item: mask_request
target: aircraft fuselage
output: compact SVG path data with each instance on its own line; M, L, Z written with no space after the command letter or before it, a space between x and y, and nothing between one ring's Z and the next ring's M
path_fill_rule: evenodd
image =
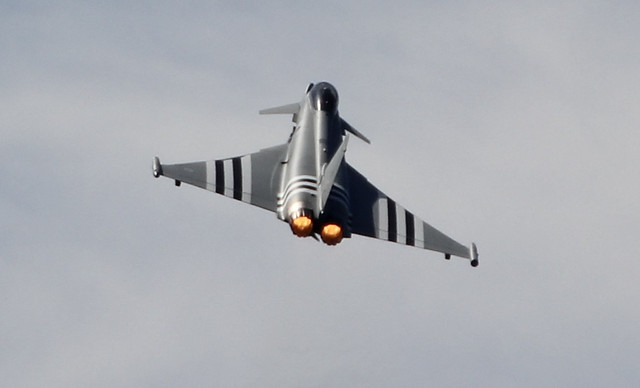
M333 181L334 188L324 205L321 197L322 181L325 177L326 169L344 140L345 133L338 112L338 96L334 87L328 83L322 82L311 87L300 105L300 109L294 119L295 124L283 170L280 195L278 199L278 217L291 225L294 234L304 237L317 233L323 237L323 241L337 243L343 237L348 237L348 197L343 177L339 170ZM341 236L325 239L329 232L324 230L329 224L334 225L328 228Z

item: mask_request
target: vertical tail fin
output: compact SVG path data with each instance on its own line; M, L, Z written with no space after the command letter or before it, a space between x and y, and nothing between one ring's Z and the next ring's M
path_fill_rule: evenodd
M341 144L335 153L330 162L323 167L321 176L319 178L319 183L318 187L319 193L318 197L320 210L324 209L327 200L345 154L349 137L347 134L344 138Z

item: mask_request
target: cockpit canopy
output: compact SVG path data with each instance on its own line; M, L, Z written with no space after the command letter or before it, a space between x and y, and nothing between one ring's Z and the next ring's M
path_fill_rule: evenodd
M326 82L320 82L312 87L309 93L309 97L311 105L314 110L329 112L333 112L337 111L338 103L338 95L336 89L330 84Z

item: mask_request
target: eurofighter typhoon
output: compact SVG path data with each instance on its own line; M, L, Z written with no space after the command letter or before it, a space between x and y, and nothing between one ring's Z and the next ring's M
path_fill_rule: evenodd
M174 180L177 187L183 182L274 212L279 220L287 222L295 236L319 238L326 244L335 245L355 234L439 252L449 259L452 255L468 259L473 267L478 265L478 252L474 243L466 247L447 236L398 204L373 185L344 159L350 134L370 143L366 137L341 118L338 112L338 93L327 81L309 85L301 102L263 110L259 114L292 114L295 125L287 142L255 153L224 159L177 164L162 164L156 156L153 161L153 173L155 177L165 176Z

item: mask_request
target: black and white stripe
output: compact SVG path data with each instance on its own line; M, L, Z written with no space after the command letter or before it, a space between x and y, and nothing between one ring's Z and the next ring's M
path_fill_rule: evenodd
M424 248L424 244L425 238L423 221L418 218L391 199L387 197L382 197L377 200L375 207L376 225L376 237L385 240L402 244Z
M309 175L300 175L289 180L284 189L277 197L277 207L279 212L285 210L288 202L291 198L300 193L307 193L317 195L318 187L317 178Z
M344 217L342 220L344 229L350 233L352 225L352 213L350 209L350 198L348 190L343 186L337 183L334 183L325 207L331 207L333 212L337 211L337 217Z
M252 187L251 166L251 158L249 154L245 156L206 162L206 175L207 189L215 192L247 203L251 203L251 191Z
M348 191L341 185L334 183L334 184L330 193L328 201L336 202L343 206L345 209L349 209L350 200Z

